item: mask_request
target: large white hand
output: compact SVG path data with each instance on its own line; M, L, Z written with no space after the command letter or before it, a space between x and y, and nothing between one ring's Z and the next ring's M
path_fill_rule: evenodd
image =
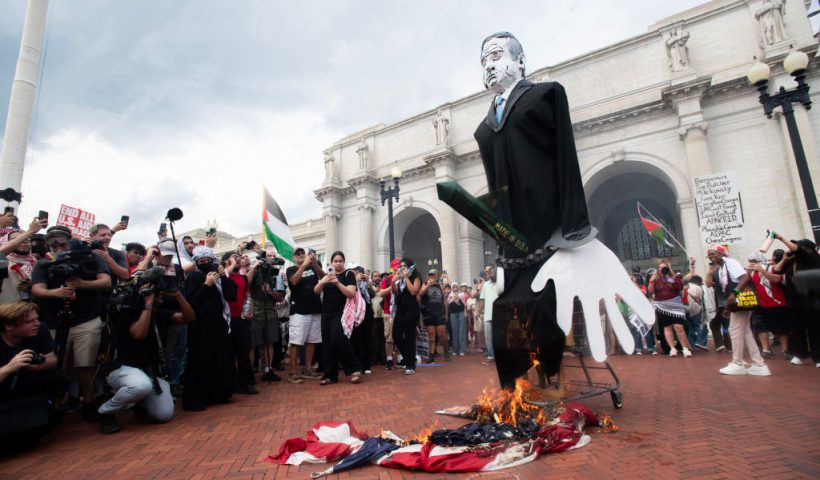
M543 290L549 280L554 280L557 304L556 311L558 323L565 334L569 334L572 324L574 297L578 297L583 307L587 336L593 358L600 363L606 359L606 345L599 312L599 302L603 300L614 331L625 352L632 353L634 349L634 340L627 324L617 307L616 294L620 296L644 323L644 329L654 324L654 310L650 303L640 290L634 285L615 254L596 239L579 247L570 249L559 249L541 268L530 286L535 293Z

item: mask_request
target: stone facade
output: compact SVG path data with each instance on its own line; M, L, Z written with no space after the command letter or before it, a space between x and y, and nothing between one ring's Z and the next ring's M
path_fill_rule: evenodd
M768 121L745 76L755 56L772 66L771 88L795 86L780 64L791 47L810 54L808 79L814 97L820 89L814 57L817 45L802 1L791 1L766 17L768 23L783 19L774 30L762 24L761 9L770 8L771 0L716 0L656 22L646 33L553 66L530 70L530 81L560 81L568 93L576 142L592 223L598 228L605 243L617 253L629 238L623 226L639 200L675 232L689 254L703 260L706 250L700 239L692 177L725 172L734 175L741 191L746 242L730 246L734 255L743 256L757 247L768 227L795 237L812 237L786 127L781 114ZM344 250L349 260L383 270L388 262L388 208L381 205L378 180L388 177L395 166L401 167L400 199L394 206L396 255L411 255L420 264L438 262L451 278L466 282L494 257L495 243L437 199L435 182L454 179L476 196L487 192L483 166L472 134L491 104L491 93L481 91L388 126L380 125L347 136L325 149L326 176L315 197L323 204L323 215L293 234L299 244L309 244L321 251ZM816 144L820 139L818 110L799 109L796 115L814 180L820 178ZM647 267L655 261L652 257L625 258L623 263Z

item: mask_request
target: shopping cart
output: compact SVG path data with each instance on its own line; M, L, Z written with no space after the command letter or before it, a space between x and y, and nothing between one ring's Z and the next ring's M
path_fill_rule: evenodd
M623 407L623 395L620 389L620 380L610 363L605 361L602 366L590 364L586 357L591 355L585 329L584 317L580 302L576 299L574 307L572 322L572 329L570 333L571 345L566 346L562 366L562 373L556 376L557 378L546 377L540 367L536 368L538 379L538 386L549 400L527 400L527 403L544 408L551 408L561 402L570 402L608 393L610 394L614 408L619 409ZM605 332L607 326L602 325Z

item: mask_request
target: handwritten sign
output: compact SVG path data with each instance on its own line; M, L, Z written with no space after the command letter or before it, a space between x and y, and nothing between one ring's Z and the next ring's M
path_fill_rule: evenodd
M71 231L73 237L84 239L89 237L91 228L94 224L96 218L95 214L65 205L61 205L60 212L56 224L68 227Z
M733 177L728 174L715 174L713 175L694 178L694 189L700 226L701 239L707 245L716 244L734 244L744 242L744 224L740 194Z

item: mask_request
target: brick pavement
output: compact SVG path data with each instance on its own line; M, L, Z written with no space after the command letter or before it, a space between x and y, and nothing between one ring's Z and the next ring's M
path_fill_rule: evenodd
M772 377L724 377L716 372L730 359L728 354L696 352L694 359L619 355L610 359L622 379L625 406L615 411L607 394L586 400L593 409L610 413L622 431L612 434L593 433L593 443L580 450L550 455L517 469L490 474L444 475L395 470L369 466L336 476L342 478L393 480L419 478L501 479L506 478L645 478L649 479L698 478L820 478L820 370L810 366L793 366L782 360L770 361ZM442 427L458 427L462 420L432 414L436 408L469 403L487 386L496 385L493 370L480 364L479 356L457 357L442 367L423 367L411 378L379 367L359 386L343 383L321 388L316 381L294 386L286 383L261 384L262 395L236 397L232 403L195 413L179 411L171 423L164 425L140 424L129 413L121 416L124 431L107 437L73 415L43 440L40 450L0 460L0 479L43 479L59 474L61 478L176 479L244 478L251 479L309 478L309 474L327 466L281 467L262 461L287 438L300 437L317 420L352 420L358 429L377 434L383 428L408 437L437 421Z

